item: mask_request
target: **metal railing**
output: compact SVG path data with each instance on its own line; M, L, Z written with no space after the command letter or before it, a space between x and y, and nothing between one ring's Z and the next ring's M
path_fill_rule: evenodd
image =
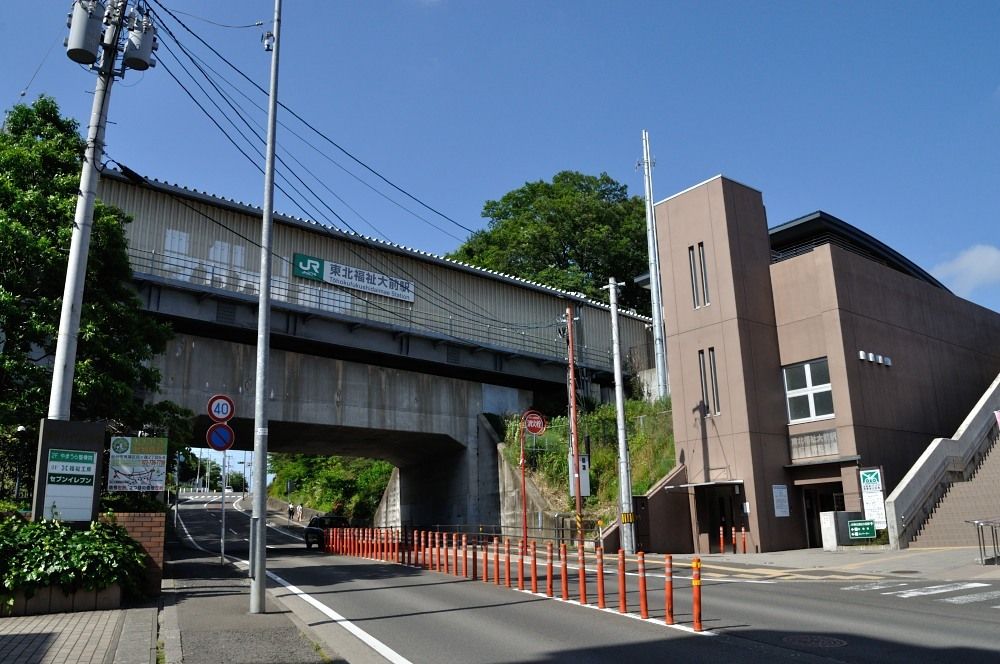
M934 511L935 507L955 481L964 481L971 478L1000 436L994 411L1000 409L1000 375L998 375L951 439L939 438L934 440L885 501L886 514L890 546L894 549L905 548Z
M552 327L518 329L493 323L486 319L476 321L463 317L457 317L442 309L436 312L418 311L410 302L369 294L361 295L334 285L322 283L308 284L293 281L283 276L273 276L271 283L272 304L298 306L333 317L347 316L393 326L417 333L422 332L454 339L456 342L521 352L560 362L566 362L565 341L559 337L555 319ZM206 288L252 296L259 295L259 273L208 260L198 260L177 252L156 252L130 248L128 253L133 271L138 276L149 275L202 289ZM576 355L581 366L606 370L613 366L610 349L599 349L583 346L576 349ZM637 360L643 359L642 348L635 348Z

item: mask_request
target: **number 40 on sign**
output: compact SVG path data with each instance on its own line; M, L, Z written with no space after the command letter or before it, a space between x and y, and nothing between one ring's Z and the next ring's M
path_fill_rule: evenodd
M222 394L215 394L209 400L207 406L207 411L210 418L216 422L226 422L232 418L235 413L234 402L229 396Z

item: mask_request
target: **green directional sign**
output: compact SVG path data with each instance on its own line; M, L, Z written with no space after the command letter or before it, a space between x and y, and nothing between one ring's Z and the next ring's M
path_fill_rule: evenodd
M848 533L850 539L874 539L876 535L875 521L871 520L848 520Z

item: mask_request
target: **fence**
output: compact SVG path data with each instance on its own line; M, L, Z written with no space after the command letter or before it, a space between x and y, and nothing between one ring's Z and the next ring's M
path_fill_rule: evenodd
M640 618L658 620L667 625L675 625L674 594L675 577L672 556L666 554L662 559L662 573L663 579L662 618L653 618L652 614L661 615L658 608L651 610L646 556L640 552L631 562L620 549L615 569L609 575L602 548L597 547L591 556L579 542L573 547L547 539L541 552L538 540L513 540L495 535L444 531L389 528L338 528L325 530L324 549L328 554L366 558L394 564L405 565L462 578L538 594L544 582L544 596L555 598L558 580L558 598L606 610L608 602L607 583L609 577L617 591L619 613L629 613L629 594L637 597ZM703 632L701 605L701 561L696 557L690 562L691 614L691 631ZM589 576L595 580L596 602L591 602ZM575 563L569 561L574 547ZM629 591L629 576L635 579Z

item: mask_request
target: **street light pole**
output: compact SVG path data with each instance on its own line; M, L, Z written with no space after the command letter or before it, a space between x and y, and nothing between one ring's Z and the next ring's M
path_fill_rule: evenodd
M253 506L251 522L251 548L250 552L251 576L250 613L266 612L266 464L268 445L267 393L270 343L271 246L273 217L274 172L281 15L281 0L275 0L273 30L265 39L265 47L272 51L270 83L261 243L256 376L255 388L253 494Z
M623 377L620 347L617 294L618 296L618 286L613 276L608 285L611 314L612 342L615 385L617 435L619 451L619 482L620 516L619 523L622 547L627 555L635 554L634 518L632 499L629 450L627 445Z

